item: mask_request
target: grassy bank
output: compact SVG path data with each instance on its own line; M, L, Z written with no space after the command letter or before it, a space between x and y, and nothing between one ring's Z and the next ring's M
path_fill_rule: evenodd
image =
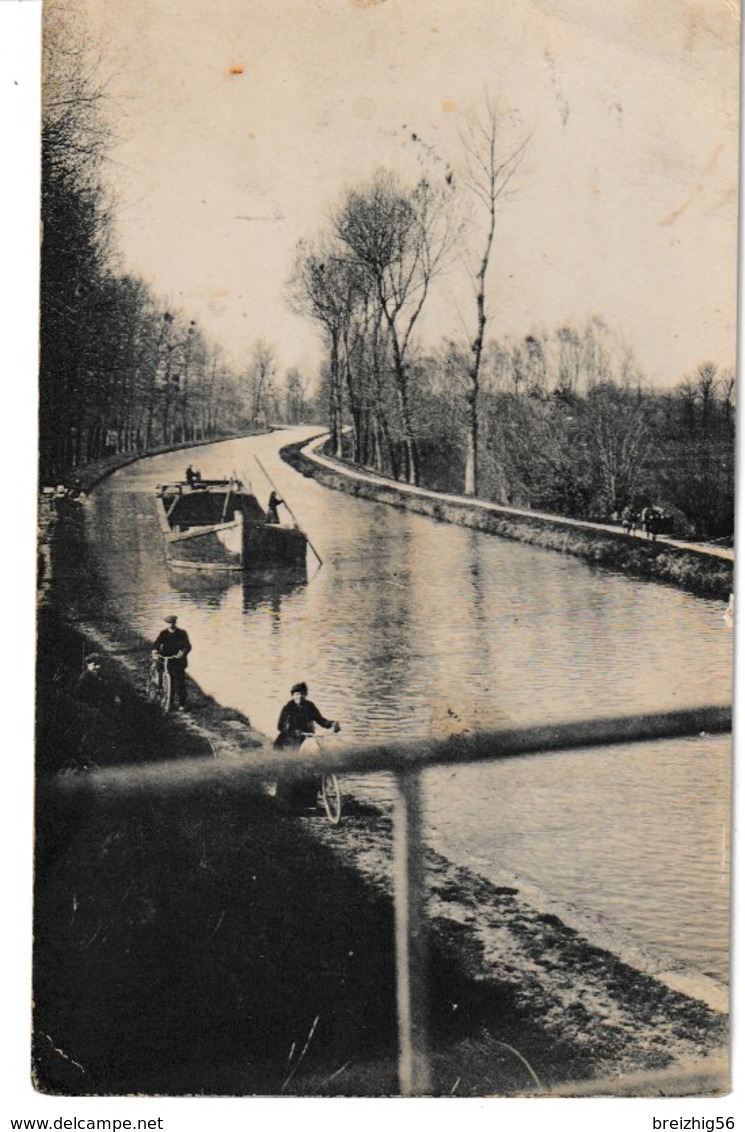
M140 696L123 661L109 651L105 674L116 708L95 710L76 703L73 686L82 655L99 643L47 606L40 616L38 759L39 802L36 824L34 1079L41 1091L66 1095L128 1094L392 1095L397 1091L392 898L386 864L390 859L391 819L358 805L348 809L343 837L374 842L385 877L367 877L333 830L334 844L314 835L319 818L291 818L278 813L264 788L241 798L211 786L196 800L143 798L122 805L114 799L71 798L48 788L58 775L93 775L97 767L154 761L172 763L175 782L181 758L212 755L207 736L220 734L220 707L193 694L193 720L166 719ZM478 959L479 946L444 915L433 938L430 975L436 1092L469 1095L521 1093L535 1086L584 1079L609 1056L610 1042L592 1053L543 1023L519 986L492 980ZM432 856L439 901L453 899L444 863ZM479 902L495 912L505 895L485 884ZM240 757L240 745L226 757Z
M300 473L329 487L357 497L391 505L433 518L577 557L603 568L672 585L700 596L726 601L733 590L733 563L663 543L576 527L542 517L490 512L477 504L455 501L433 494L412 494L394 484L354 478L313 461L302 453L303 443L288 446L280 452L284 460ZM364 474L366 469L353 467L353 471Z

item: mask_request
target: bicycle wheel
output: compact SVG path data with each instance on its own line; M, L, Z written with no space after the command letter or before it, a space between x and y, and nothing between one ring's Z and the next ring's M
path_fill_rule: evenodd
M159 669L157 663L153 662L149 668L146 686L146 697L149 702L154 703L158 701L160 696L160 684Z
M162 684L160 702L161 708L164 714L168 714L172 705L173 693L173 681L166 664L162 676Z
M340 824L342 807L341 800L341 795L339 785L337 778L334 774L323 774L321 780L321 793L324 807L328 820L334 825Z

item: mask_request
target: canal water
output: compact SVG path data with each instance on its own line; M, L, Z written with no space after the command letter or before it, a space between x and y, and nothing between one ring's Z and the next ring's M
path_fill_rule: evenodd
M344 734L355 739L439 735L468 730L730 702L733 640L722 603L597 569L574 559L347 496L301 477L278 458L279 447L318 431L305 428L154 457L122 470L97 487L88 504L88 524L109 603L147 639L154 639L166 613L175 612L194 642L189 673L217 701L245 712L255 727L271 736L292 683L304 679L323 714L342 721ZM663 953L723 981L728 975L730 742L726 737L536 757L473 767L434 769L426 774L427 817L433 846L493 880L512 874L632 942ZM324 564L309 551L305 573L239 578L168 570L155 513L154 486L182 476L190 457L206 479L238 471L265 505L270 488L257 456L300 521ZM391 783L383 774L346 783L355 793L386 802Z

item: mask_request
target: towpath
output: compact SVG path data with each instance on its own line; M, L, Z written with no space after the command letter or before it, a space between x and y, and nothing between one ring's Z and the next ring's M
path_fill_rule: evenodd
M637 536L630 536L618 526L584 520L533 510L510 507L461 495L439 492L412 485L353 467L344 461L338 460L321 453L320 449L329 437L329 433L311 440L301 453L314 463L355 480L392 488L403 493L436 501L477 508L487 513L507 517L511 516L549 522L555 525L606 533L626 541ZM656 542L691 552L732 562L734 558L734 549L716 544L678 538L660 534Z

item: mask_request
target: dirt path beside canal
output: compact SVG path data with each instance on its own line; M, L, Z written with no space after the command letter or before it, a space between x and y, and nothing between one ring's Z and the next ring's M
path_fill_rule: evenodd
M620 527L504 506L476 499L450 495L384 478L368 469L329 456L322 451L328 436L323 435L316 439L288 445L279 455L296 470L332 489L357 497L383 503L447 522L576 557L611 570L672 585L700 596L728 601L734 589L734 552L732 548L673 539L663 536L651 541L642 534L630 536Z
M39 615L37 872L35 893L34 1072L39 1089L56 1094L389 1095L397 1094L390 815L351 801L342 826L335 830L318 817L290 818L277 812L267 787L239 797L218 783L186 798L138 795L126 804L46 789L59 778L95 776L97 767L157 761L171 765L176 784L184 757L218 756L227 766L268 741L234 711L227 711L193 687L191 716L164 719L140 696L147 647L97 603L97 580L87 561L82 525L73 519L55 532L53 553L58 577L75 570L79 599L62 603L49 586ZM619 958L534 901L516 884L495 885L429 851L427 860L431 897L430 1001L434 1090L438 1095L519 1095L547 1089L569 1096L593 1087L652 1095L726 1090L727 1017L723 1009ZM77 705L71 690L83 654L92 647L104 652L117 709L92 716ZM662 1075L635 1085L635 1074Z

